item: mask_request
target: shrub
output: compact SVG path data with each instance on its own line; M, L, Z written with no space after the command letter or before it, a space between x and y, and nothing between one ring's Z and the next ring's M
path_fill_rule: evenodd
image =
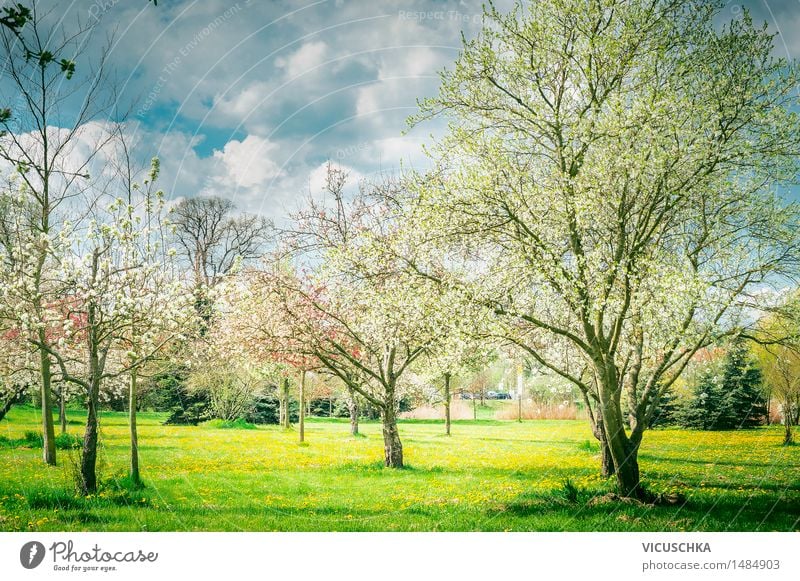
M0 436L0 447L7 448L15 448L19 447L32 448L43 448L43 437L41 433L33 431L26 431L22 438L14 439ZM66 450L79 449L83 443L81 437L73 434L66 433L55 436L55 444L57 449Z
M196 425L204 421L208 420L211 416L208 400L201 395L194 394L190 398L195 401L187 401L185 405L172 407L170 416L163 422L167 425Z
M82 444L82 438L74 434L67 433L63 433L56 436L55 441L57 448L63 450L72 449L76 449L81 448Z

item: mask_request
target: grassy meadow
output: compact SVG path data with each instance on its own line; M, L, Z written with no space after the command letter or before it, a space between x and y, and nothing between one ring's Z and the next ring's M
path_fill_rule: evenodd
M654 506L602 501L613 485L598 475L598 451L585 420L524 421L468 420L454 422L452 437L445 436L439 421L406 420L400 426L408 468L399 471L382 467L383 446L380 423L361 423L362 437L350 437L347 421L309 418L306 425L306 444L298 444L296 431L267 425L252 429L228 429L212 426L162 426L164 414L142 413L139 417L140 453L145 489L131 490L124 480L128 457L128 427L125 413L106 413L102 415L99 469L102 486L96 497L76 497L74 479L77 450L59 449L59 467L48 468L40 461L41 451L24 433L40 429L36 409L17 406L0 425L0 531L672 531L795 531L800 529L800 446L781 447L781 426L734 432L700 432L662 428L647 432L639 458L646 487L655 492L681 492L687 501L676 506ZM81 435L82 411L70 411L69 432Z

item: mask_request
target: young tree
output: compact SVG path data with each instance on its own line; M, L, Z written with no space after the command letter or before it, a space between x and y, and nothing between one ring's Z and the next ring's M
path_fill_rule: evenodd
M120 327L115 330L120 349L125 349L125 359L122 364L128 375L128 401L131 451L129 477L135 486L141 486L137 421L139 377L142 368L158 359L160 363L169 361L184 344L186 339L197 327L193 311L189 309L189 295L184 287L175 257L176 249L171 245L167 234L171 223L166 215L162 192L154 187L159 171L159 161L154 158L151 162L151 168L142 185L135 181L141 172L136 172L124 131L120 125L116 141L119 150L117 170L124 195L124 212L113 220L120 231L119 267L131 274L126 282L132 286L119 288L115 299L131 304L126 314L119 312ZM166 308L162 301L169 302Z
M279 272L274 274L270 283L279 297L297 344L326 370L336 376L352 390L380 410L383 426L385 466L396 468L403 467L403 450L397 426L397 416L403 376L440 336L436 313L436 291L429 282L408 274L404 263L393 258L399 253L408 252L396 212L384 190L395 188L395 184L364 186L351 202L345 200L346 173L331 167L328 172L326 205L311 201L308 209L297 217L294 228L284 236L289 252L303 268L299 276Z
M34 4L29 8L20 4L4 8L0 24L0 46L3 50L0 91L0 101L12 106L0 109L0 160L16 172L20 213L12 253L6 252L3 279L9 285L4 296L6 316L17 320L17 327L24 330L32 345L49 345L48 328L59 322L44 320L49 303L59 300L59 282L51 277L56 232L70 201L84 189L87 168L102 147L105 137L93 138L88 122L105 115L113 101L108 94L104 65L106 48L94 66L76 62L86 47L92 31L92 25L68 29L60 19L51 25L52 15ZM52 411L53 362L46 349L38 349L43 430L43 456L46 464L55 465L56 457Z
M486 340L475 337L479 333L479 329L467 327L475 320L467 315L467 311L458 311L460 315L451 319L453 325L432 350L424 362L424 366L434 381L441 381L441 399L445 412L445 434L451 436L451 405L453 394L453 382L455 378L462 377L468 374L469 370L485 366L490 358L486 345Z
M163 354L173 342L183 340L191 330L195 312L192 297L170 263L175 254L163 246L165 222L163 192L154 190L153 185L158 175L158 161L154 161L143 187L134 186L119 197L102 193L91 206L96 209L84 229L67 224L61 233L62 257L59 264L58 276L67 283L61 308L68 312L64 333L57 344L37 343L37 347L47 352L58 364L63 380L85 389L88 412L80 463L81 493L90 494L97 490L96 467L100 394L103 383L127 374L131 379L129 395L131 404L131 476L138 483L138 443L135 420L137 368Z
M260 366L263 371L276 379L278 384L279 424L287 430L291 427L291 401L290 388L294 377L298 386L299 404L298 414L300 443L304 441L305 397L305 375L319 365L316 360L306 354L282 308L281 300L271 285L272 277L262 270L250 268L230 275L219 285L218 318L208 337L212 349L222 356L251 362ZM271 266L279 269L284 267L276 263Z
M770 395L778 401L784 421L784 445L792 445L795 441L793 430L800 418L800 328L797 315L797 305L790 301L789 308L769 315L760 321L759 326L758 340L755 351L763 371L765 387Z
M481 34L465 43L454 68L443 73L439 96L424 102L420 119L441 114L450 118L449 134L434 152L437 165L419 184L419 228L473 269L470 276L444 276L443 283L464 288L496 316L506 335L533 359L576 384L596 404L622 496L650 498L640 484L638 450L661 393L671 386L696 351L746 322L744 305L753 306L755 291L797 267L797 212L774 194L775 187L796 181L800 130L796 109L797 67L773 56L773 38L764 27L754 26L747 12L720 27L715 23L722 5L681 0L549 0L518 5L506 16L489 7ZM581 366L566 369L561 363L565 348L583 361Z

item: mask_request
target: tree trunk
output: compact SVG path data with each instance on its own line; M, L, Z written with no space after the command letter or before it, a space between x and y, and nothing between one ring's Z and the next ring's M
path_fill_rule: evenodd
M595 423L592 428L594 436L598 441L600 446L601 464L601 475L606 478L615 475L615 471L614 462L604 429L602 418L598 416Z
M89 362L88 375L87 420L81 456L80 470L81 480L81 493L85 495L94 494L97 490L97 476L96 472L98 433L99 394L103 370L96 334L95 308L90 304L88 311L88 348ZM96 250L94 256L93 267L97 268L98 255ZM104 355L102 361L106 361Z
M382 408L383 431L385 458L385 466L393 468L403 468L403 451L397 426L396 412L394 402L390 401Z
M138 444L137 421L137 374L136 369L132 369L130 375L129 408L130 441L131 445L130 470L130 477L131 483L135 486L141 486L141 481L139 463Z
M66 402L66 396L64 383L63 382L60 384L59 395L59 418L61 434L67 434Z
M445 427L446 435L451 435L451 394L450 389L451 373L444 373L444 395L445 417Z
M51 362L49 354L43 349L40 349L41 391L41 409L43 429L43 459L46 464L56 466L56 454L54 426L52 404L52 394L51 387L52 381ZM39 338L40 343L44 344L46 338L43 331L40 331Z
M601 475L606 478L615 474L614 464L603 426L603 421L599 409L593 411L590 399L588 393L583 392L583 396L593 435L598 441L600 446L601 462Z
M785 427L783 445L794 445L794 440L792 428L793 418L793 407L790 400L784 404L784 429Z
M289 429L291 426L290 420L289 401L289 379L285 377L283 378L281 402L282 406L282 420L281 424L285 429Z
M767 397L766 404L766 409L767 411L766 416L766 420L765 422L767 426L771 425L771 412L772 398L770 393Z
M625 434L624 429L618 428L615 432L607 431L608 447L613 463L614 470L620 495L640 499L644 498L644 492L640 485L640 477L638 463L638 448L628 438ZM605 425L616 425L606 420Z
M615 389L613 378L606 378L611 385L600 385L598 390L600 401L598 408L598 416L602 418L602 424L611 457L613 461L614 469L620 496L644 499L645 493L640 484L640 479L638 463L638 445L631 441L627 436L618 399L614 397Z
M352 436L359 436L359 404L355 393L353 390L349 390L350 394L348 401L348 408L350 419L350 432Z
M522 422L523 386L523 380L522 369L521 365L517 365L517 385L518 411L518 422L521 423Z
M472 395L473 413L473 419L477 421L477 401L475 397L475 396L474 392Z
M306 372L304 369L301 373L299 395L300 402L299 403L299 441L300 443L304 442L304 420L306 412L305 407L305 392Z
M97 489L96 467L97 455L98 427L99 379L93 372L91 375L88 400L87 420L81 457L80 471L81 477L81 493L85 495L94 494Z
M614 461L608 444L603 436L600 440L601 466L601 475L605 478L615 475Z
M282 381L278 391L278 397L279 411L278 409L279 416L278 421L278 425L284 426L284 418L286 413L286 409L282 386Z

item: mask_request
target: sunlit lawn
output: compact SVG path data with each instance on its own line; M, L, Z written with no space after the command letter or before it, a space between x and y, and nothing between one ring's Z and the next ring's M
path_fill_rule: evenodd
M367 531L536 530L799 530L800 520L800 447L782 448L780 426L737 432L694 432L671 429L648 431L641 454L641 468L648 487L655 492L678 491L687 496L686 505L653 507L618 503L591 503L592 498L612 490L612 483L599 478L597 451L586 421L454 422L452 437L444 436L441 422L402 422L401 429L408 468L399 471L383 468L380 424L362 423L363 438L350 438L346 421L308 420L305 445L298 445L296 432L271 426L250 430L161 425L163 414L140 414L140 450L145 490L133 493L115 483L125 472L129 453L126 414L106 413L102 419L101 477L105 483L97 498L76 498L73 492L75 452L59 450L59 467L49 468L40 463L41 449L0 446L0 530L244 530L248 531L345 530ZM14 440L39 427L35 409L15 407L0 425L0 436ZM83 415L73 410L69 430L80 434ZM568 478L580 491L573 499L563 489Z

